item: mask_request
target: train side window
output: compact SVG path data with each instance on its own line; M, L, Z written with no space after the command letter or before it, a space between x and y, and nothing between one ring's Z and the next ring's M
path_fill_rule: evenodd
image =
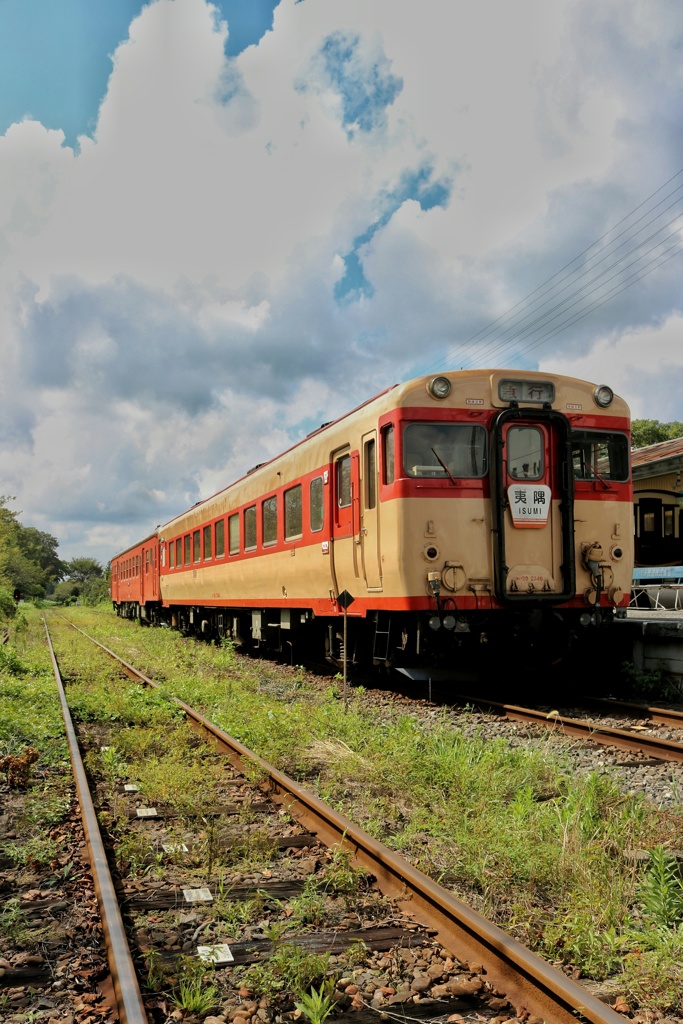
M145 553L145 575L149 575L150 563L150 552L148 548Z
M318 532L323 529L324 523L324 486L322 477L316 477L310 481L309 490L309 520L311 532Z
M351 506L351 459L350 455L345 455L338 460L336 465L337 479L337 501L340 508Z
M278 532L277 527L277 496L273 495L262 502L262 528L263 546L271 546L276 544Z
M252 506L244 510L244 550L249 551L256 548L256 506Z
M641 525L641 533L656 533L656 518L654 512L647 512L642 514Z
M369 510L376 508L376 443L374 438L366 442L364 448L364 462L365 492L364 496L365 508Z
M193 557L195 563L199 562L201 558L201 535L199 530L193 531Z
M225 519L221 519L215 523L215 557L220 558L224 557L225 551L225 544L224 540L225 528Z
M212 529L211 525L203 527L203 557L204 561L211 560L213 556L212 549Z
M189 534L184 537L184 564L187 566L191 564L191 535Z
M577 430L571 434L573 468L575 480L592 480L599 479L626 482L629 478L629 443L625 434Z
M239 515L236 513L229 517L228 521L229 543L229 555L235 555L239 554L240 548L240 530Z
M177 568L182 567L182 538L177 538L175 542L176 550L176 564Z
M141 574L141 556L137 554L136 559L136 575L139 577Z
M393 484L395 477L395 461L394 428L392 424L382 431L383 443L383 482L386 484Z
M285 521L284 528L286 541L294 540L302 536L302 487L300 484L284 492L284 515Z
M175 551L175 545L174 540L170 541L168 546L169 564L169 569L173 569L175 565L174 557Z
M508 475L513 479L522 480L538 480L544 475L544 435L537 427L521 426L511 426L508 431L506 440L507 462Z
M164 569L166 565L166 545L165 543L161 545L161 565Z

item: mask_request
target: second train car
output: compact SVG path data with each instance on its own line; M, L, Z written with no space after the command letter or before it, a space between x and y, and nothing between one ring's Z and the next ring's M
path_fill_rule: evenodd
M112 601L118 614L152 624L164 623L209 637L229 637L248 648L324 652L329 661L402 667L451 663L455 654L487 644L530 645L559 654L572 638L603 625L629 601L633 557L629 408L607 387L556 375L522 371L478 370L442 373L393 386L175 518L112 561ZM348 617L347 649L344 653L341 624L345 603Z

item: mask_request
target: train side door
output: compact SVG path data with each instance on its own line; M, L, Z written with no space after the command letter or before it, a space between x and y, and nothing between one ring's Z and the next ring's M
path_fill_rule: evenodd
M140 605L144 605L147 599L150 550L146 545L142 547L140 559L141 559L139 585L139 601Z
M356 539L360 530L359 479L358 453L352 453L348 447L332 455L332 488L331 541L330 550L332 578L337 595L345 590L349 591L353 597L357 596L358 562Z
M377 431L373 430L362 436L361 443L361 477L360 486L361 508L360 541L362 567L367 589L373 591L382 591L382 584L378 488Z
M574 594L572 477L569 463L568 426L562 417L526 414L517 410L501 415L495 428L497 454L495 470L496 566L496 596L509 601L540 600L565 600Z

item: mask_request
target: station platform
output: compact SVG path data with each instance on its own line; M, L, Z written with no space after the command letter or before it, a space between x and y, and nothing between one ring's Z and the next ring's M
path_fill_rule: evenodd
M662 670L683 693L683 610L658 607L649 609L635 608L628 608L624 616L615 619L615 626L627 634L627 640L623 647L631 652L631 658L635 671L644 674Z

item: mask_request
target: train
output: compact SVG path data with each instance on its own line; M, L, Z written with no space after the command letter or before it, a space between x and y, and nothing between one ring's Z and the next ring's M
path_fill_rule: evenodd
M299 662L305 652L331 663L419 671L421 666L448 667L494 649L508 651L508 664L528 649L554 661L582 636L600 634L629 602L634 555L629 409L609 386L537 371L481 370L443 372L394 385L311 434L209 498L202 500L111 560L111 598L117 614L151 625L162 624L217 641L229 639L246 651L274 651Z

